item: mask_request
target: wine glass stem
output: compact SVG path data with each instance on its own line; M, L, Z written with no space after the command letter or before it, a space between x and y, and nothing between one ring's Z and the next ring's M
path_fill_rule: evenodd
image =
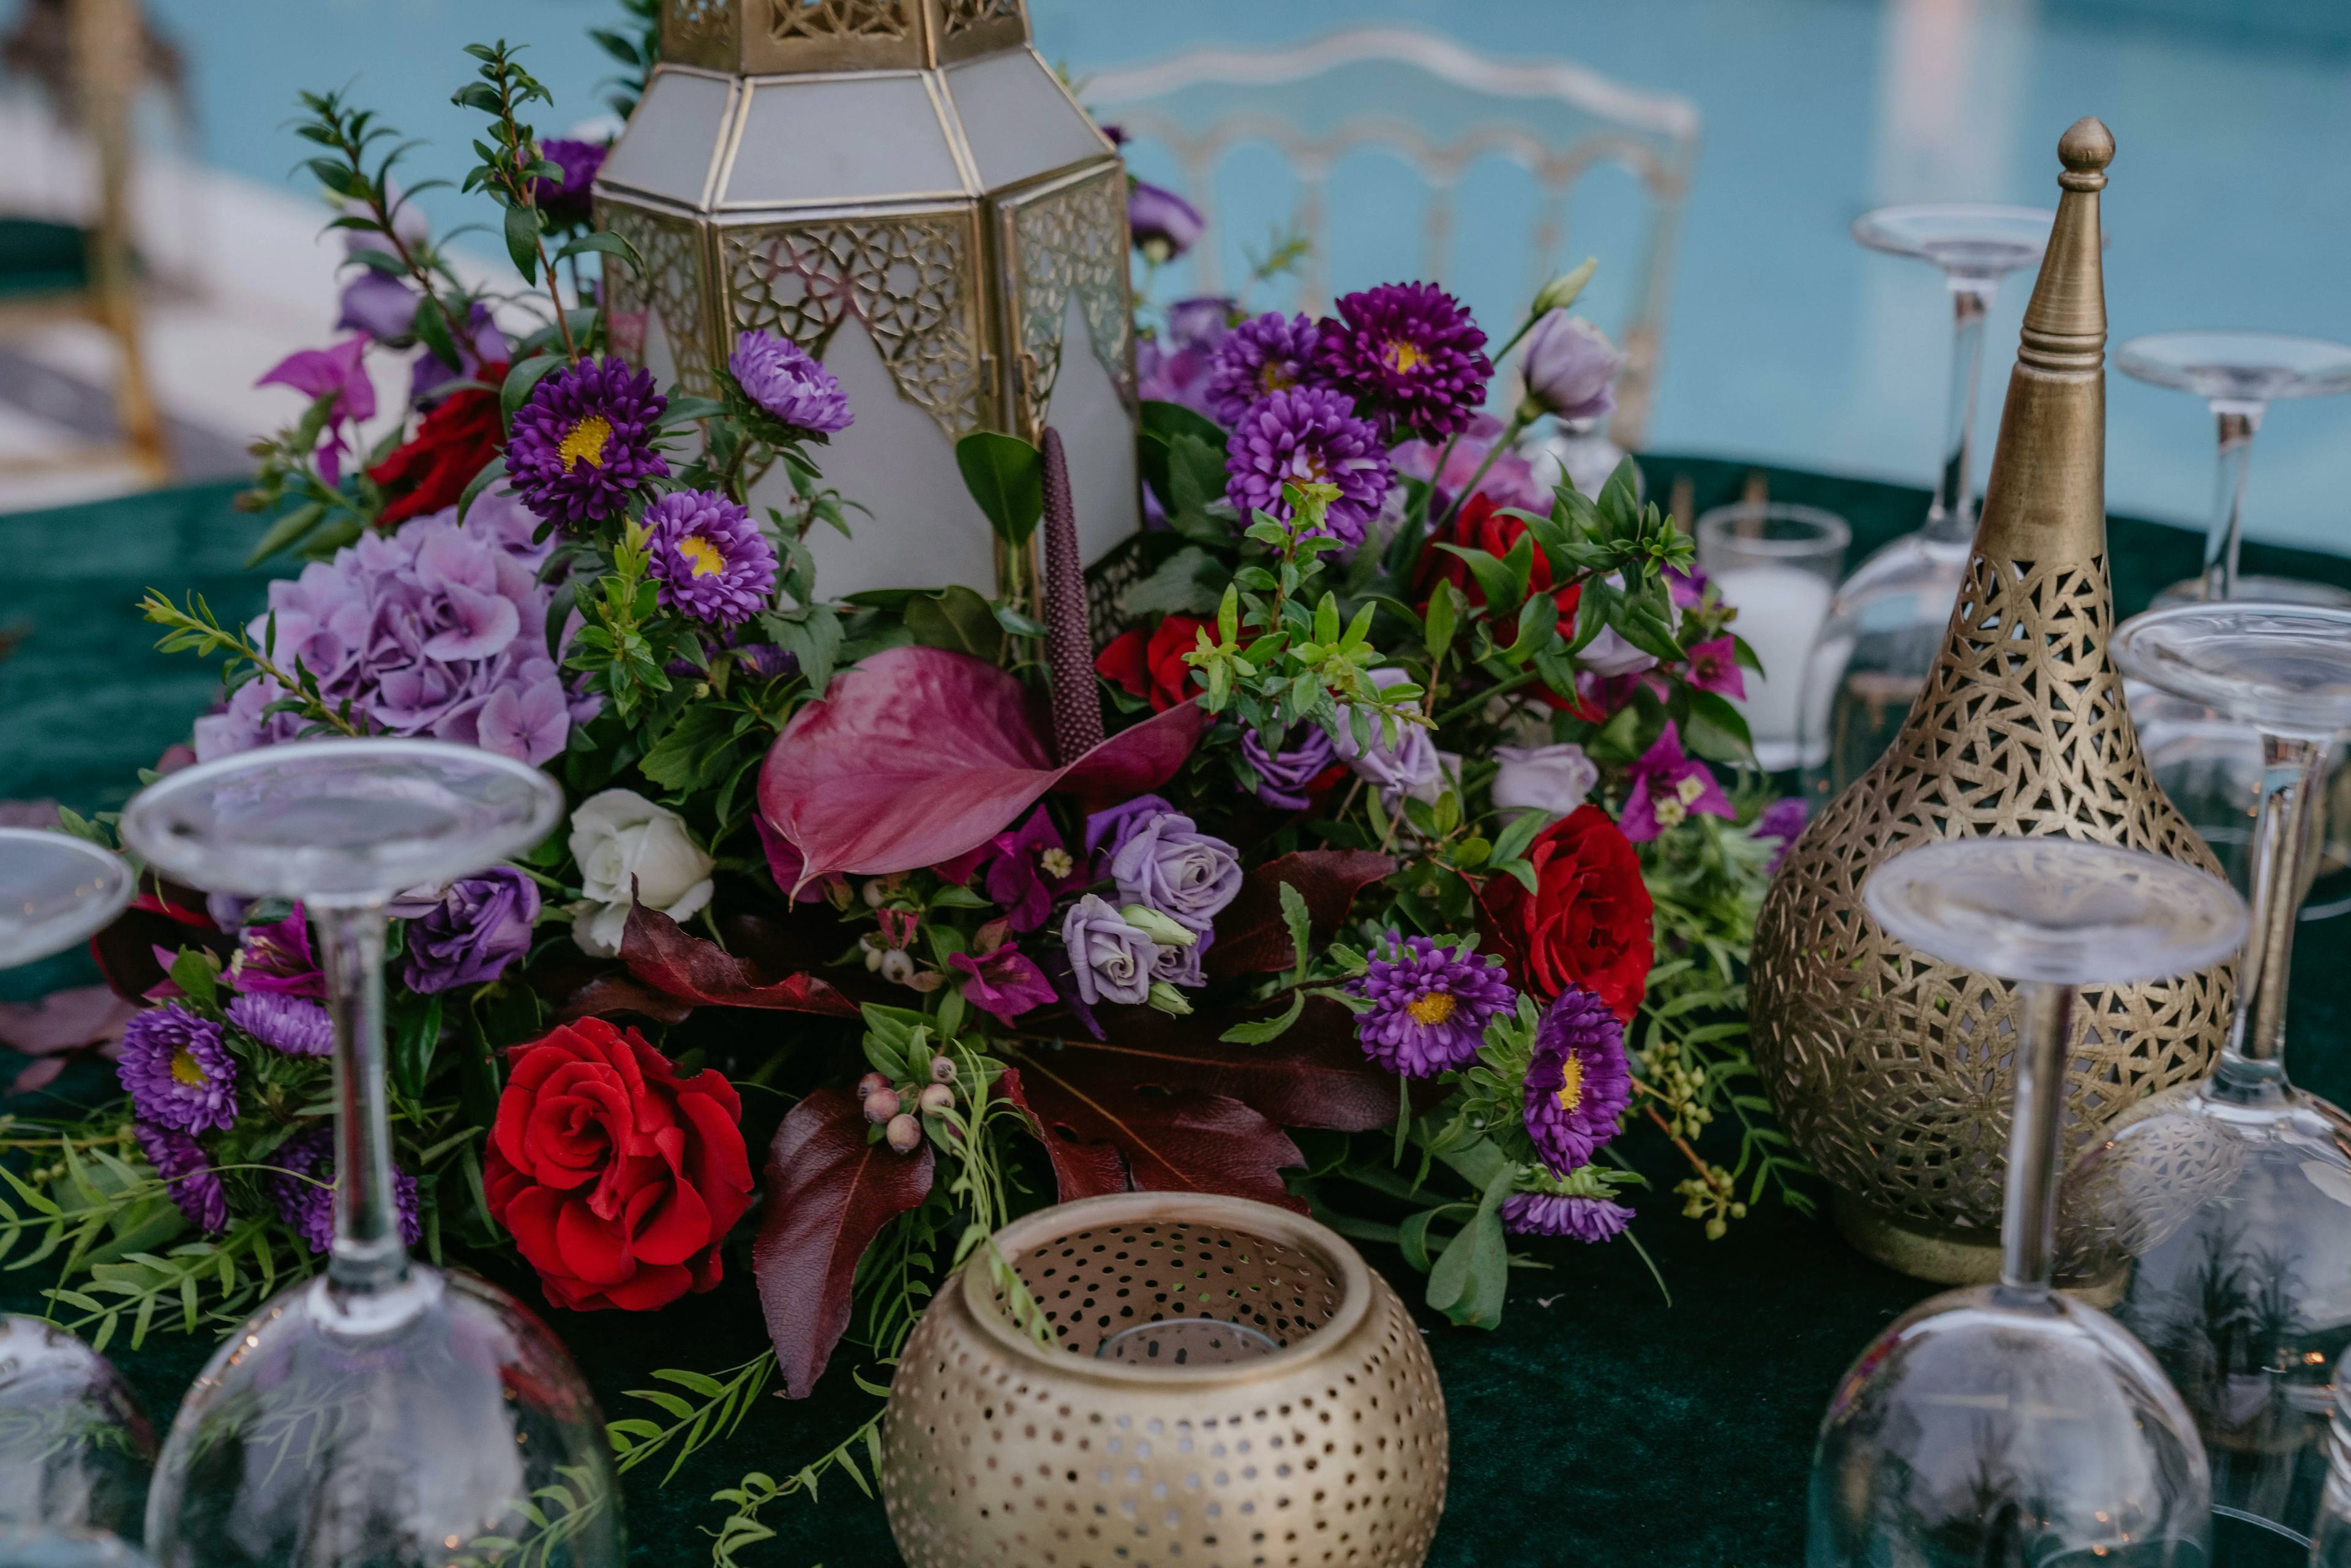
M2233 598L2239 569L2242 505L2252 441L2265 410L2265 403L2214 401L2212 404L2218 429L2218 463L2212 516L2209 526L2204 574L2206 601L2214 602Z
M333 1241L328 1273L332 1292L342 1298L381 1295L407 1281L410 1271L396 1210L389 1114L382 970L388 927L386 905L379 902L316 909L334 1027L337 1155Z
M2320 782L2325 747L2311 739L2266 733L2262 738L2264 763L2252 867L2252 917L2238 976L2237 1005L2217 1078L2220 1087L2241 1095L2283 1086L2282 1053L2292 950L2313 806Z
M2002 1241L2002 1285L2012 1290L2046 1292L2053 1277L2061 1111L2064 1101L2063 1070L2076 996L2074 987L2048 982L2026 982L2020 989L2014 1055L2014 1098L2009 1147Z
M1949 279L1954 309L1954 339L1940 473L1924 531L1928 538L1943 542L1960 543L1972 538L1975 518L1970 480L1972 444L1982 358L1985 320L1998 284L1994 280L1953 277Z

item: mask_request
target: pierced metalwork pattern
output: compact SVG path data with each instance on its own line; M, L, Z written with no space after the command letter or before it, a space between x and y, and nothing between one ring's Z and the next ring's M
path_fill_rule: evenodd
M643 274L614 258L606 258L602 276L611 303L608 319L613 350L633 364L643 365L648 326L657 319L675 356L678 381L689 391L703 397L716 394L706 326L702 241L693 224L632 207L598 204L597 225L627 239L645 263Z
M1112 376L1123 401L1132 407L1134 401L1123 170L1113 164L1103 174L1057 190L1011 209L1018 294L1020 412L1025 428L1033 429L1045 419L1061 367L1068 305L1073 293L1080 301L1092 350Z
M1127 591L1148 577L1154 569L1145 535L1138 532L1121 542L1086 570L1085 581L1090 632L1097 651L1126 630L1144 622L1144 617L1128 611L1124 602Z
M1021 0L941 0L945 36L950 38L997 21L1018 20L1021 16Z
M668 0L664 11L662 37L664 58L714 68L723 68L732 63L736 44L735 29L737 0Z
M768 34L773 40L816 39L827 40L853 39L901 40L910 37L914 26L910 0L768 0Z
M1863 908L1862 885L1877 863L1917 843L1956 837L2053 834L2152 852L2218 872L2211 855L2156 786L2125 709L2120 680L2106 656L2112 602L2104 553L2035 561L1988 556L1980 543L1942 653L1896 742L1872 770L1834 800L1798 841L1762 906L1750 981L1755 1059L1790 1134L1827 1180L1884 1215L1987 1235L2001 1223L2016 1007L2009 987L1926 958L1886 934ZM2226 965L2176 980L2085 990L2066 1072L2065 1117L2074 1142L2144 1096L2203 1073L2224 1031L2233 986Z
M984 366L976 299L977 267L970 223L960 214L831 221L721 231L733 331L758 327L789 338L820 356L837 327L853 315L871 332L902 396L928 413L952 440L982 425Z

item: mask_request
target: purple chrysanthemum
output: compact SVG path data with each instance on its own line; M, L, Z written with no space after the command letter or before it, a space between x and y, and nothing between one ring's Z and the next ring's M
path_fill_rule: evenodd
M314 1253L329 1252L333 1240L335 1163L332 1129L321 1127L287 1140L266 1163L277 1167L264 1180L282 1220L305 1240ZM403 1242L414 1247L422 1237L415 1177L395 1167L393 1173L394 1202Z
M1462 1068L1476 1057L1489 1019L1516 1006L1516 996L1498 961L1419 935L1403 938L1391 932L1384 948L1374 951L1366 973L1344 988L1353 995L1374 1005L1356 1018L1357 1035L1367 1054L1391 1071L1416 1079Z
M610 357L563 367L543 378L515 418L507 450L507 469L514 490L534 515L569 528L593 521L620 509L628 495L645 478L669 473L665 459L651 446L657 423L667 404L650 373Z
M135 1014L124 1029L117 1076L131 1098L134 1118L166 1128L193 1134L232 1127L238 1118L235 1097L236 1064L223 1041L222 1026L172 1002Z
M1349 397L1322 388L1302 387L1274 392L1250 406L1238 423L1228 443L1228 498L1245 518L1259 508L1286 521L1290 511L1281 495L1284 484L1319 484L1336 487L1339 497L1331 502L1321 530L1352 548L1360 545L1393 480L1385 444L1375 424L1356 417Z
M1524 1085L1524 1123L1541 1160L1562 1177L1589 1162L1595 1151L1616 1136L1619 1117L1630 1100L1631 1080L1624 1045L1623 1027L1604 1000L1581 987L1569 987L1553 1001L1541 1018Z
M208 1235L216 1235L227 1229L228 1206L225 1189L204 1151L193 1137L183 1131L135 1122L132 1130L146 1159L167 1186L172 1198L186 1218Z
M1320 380L1353 396L1363 413L1433 440L1462 431L1483 402L1494 368L1483 350L1486 336L1458 300L1433 283L1388 284L1339 299L1337 319L1321 322L1315 367Z
M331 1054L334 1040L332 1019L325 1008L316 1002L298 997L260 992L236 995L226 1007L228 1021L264 1045L288 1055L315 1057Z
M782 423L816 435L829 435L849 428L853 422L847 400L836 378L820 362L792 341L755 329L742 332L727 363L728 371L748 399Z
M1270 393L1308 383L1320 331L1314 320L1302 313L1290 317L1270 311L1241 323L1226 335L1216 350L1207 392L1215 417L1228 426L1237 423L1255 402Z
M562 138L548 138L538 144L541 157L559 168L560 181L540 180L534 182L534 201L549 218L560 223L587 223L591 215L592 184L609 152L607 145L597 141Z
M1622 1232L1635 1215L1631 1208L1604 1198L1562 1195L1519 1193L1504 1199L1499 1212L1506 1229L1514 1234L1564 1237L1590 1243L1606 1241Z
M643 519L649 530L650 570L659 583L658 601L664 609L721 625L738 625L766 608L777 580L775 551L746 508L716 491L679 491L663 497L647 508Z

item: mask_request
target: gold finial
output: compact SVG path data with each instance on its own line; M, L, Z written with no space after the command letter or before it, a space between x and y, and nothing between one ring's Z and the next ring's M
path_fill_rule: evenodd
M2106 326L2104 304L2098 193L2108 181L2104 170L2115 153L2115 141L2102 121L2086 116L2066 130L2057 150L2065 169L2056 178L2062 193L2049 241L2024 318L2019 352L2019 370L2096 378L2102 373Z
M2060 184L2065 189L2095 192L2105 183L2104 172L2115 154L2115 142L2109 131L2096 117L2085 117L2073 124L2062 136L2057 152L2067 172L2058 177Z

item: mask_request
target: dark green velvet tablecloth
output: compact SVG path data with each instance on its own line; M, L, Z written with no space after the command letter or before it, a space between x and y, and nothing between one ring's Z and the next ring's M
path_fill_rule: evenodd
M1518 1275L1502 1327L1483 1334L1422 1314L1449 1407L1453 1472L1447 1508L1430 1562L1447 1568L1636 1564L1665 1568L1794 1568L1802 1559L1803 1488L1814 1427L1835 1379L1870 1337L1928 1289L1864 1261L1827 1225L1766 1202L1715 1243L1677 1215L1671 1168L1662 1165L1635 1228L1671 1292L1670 1305L1631 1246L1536 1245L1550 1271ZM237 569L256 528L227 508L228 486L215 486L0 520L0 624L25 634L0 669L0 799L51 796L85 811L119 806L136 785L136 771L184 733L214 688L203 666L159 654L132 606L143 586L204 592L224 619L258 609L262 580ZM699 1454L665 1487L652 1466L628 1478L628 1524L636 1563L681 1566L707 1560L712 1492L754 1469L782 1477L824 1452L871 1407L839 1366L810 1402L763 1398L735 1437ZM764 1343L756 1300L737 1270L721 1289L648 1318L549 1312L613 1415L659 1365L717 1370L751 1358ZM2317 1092L2351 1101L2351 1069L2339 1048L2351 1010L2340 976L2351 954L2351 919L2304 926L2294 991L2293 1072ZM745 1554L747 1563L850 1568L896 1562L879 1506L836 1476L815 1502L789 1500L765 1512L779 1536ZM1837 510L1855 526L1854 561L1924 515L1924 491L1764 468L1771 496ZM2116 518L2110 538L2118 611L2126 613L2200 563L2199 540L2179 530ZM211 1347L162 1330L118 1359L160 1421ZM1742 465L1666 456L1648 461L1651 493L1663 500L1686 473L1699 508L1734 498L1755 471ZM2351 583L2351 559L2249 546L2245 568ZM78 956L5 977L0 993L17 996L89 977ZM0 1277L0 1304L38 1310L37 1272ZM1420 1282L1390 1249L1371 1248L1371 1260L1416 1301ZM105 1076L78 1071L59 1084L65 1093L102 1092ZM530 1301L539 1300L528 1281L507 1278Z

